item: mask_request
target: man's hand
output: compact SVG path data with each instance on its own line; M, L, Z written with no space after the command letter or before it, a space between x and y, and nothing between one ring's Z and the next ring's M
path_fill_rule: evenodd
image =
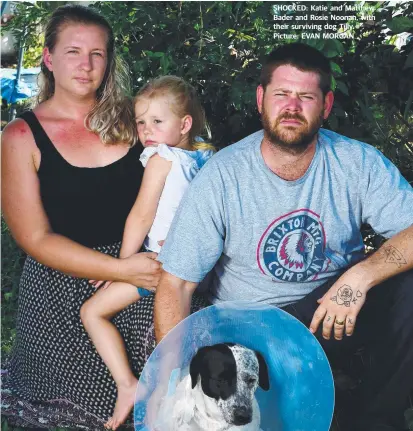
M323 337L329 339L334 326L334 336L337 340L341 340L345 331L346 335L353 335L357 317L366 299L367 292L374 286L402 272L413 268L413 224L387 241L371 256L355 265L343 274L322 298L318 300L320 304L313 317L310 327L310 331L315 333L323 319Z
M323 321L322 335L326 339L330 339L332 328L335 340L342 340L344 333L348 336L352 335L354 331L357 317L366 299L366 295L369 288L359 273L349 270L341 276L319 301L319 305L313 317L310 327L312 333L316 332L321 322Z

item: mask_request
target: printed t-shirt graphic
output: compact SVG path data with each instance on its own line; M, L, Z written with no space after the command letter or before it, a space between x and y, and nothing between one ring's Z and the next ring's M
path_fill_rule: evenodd
M272 222L266 229L259 242L257 249L257 262L262 273L272 277L274 281L301 282L315 280L320 272L326 271L330 262L324 253L326 241L325 233L319 215L308 209L300 209L281 216Z

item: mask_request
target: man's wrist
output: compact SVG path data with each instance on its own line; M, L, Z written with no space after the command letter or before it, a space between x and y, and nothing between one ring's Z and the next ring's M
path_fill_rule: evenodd
M350 268L348 272L362 284L366 292L366 293L380 281L378 277L377 268L373 267L376 265L372 264L368 259L362 261Z

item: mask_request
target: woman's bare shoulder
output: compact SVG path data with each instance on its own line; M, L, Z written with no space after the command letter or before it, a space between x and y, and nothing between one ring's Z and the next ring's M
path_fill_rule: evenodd
M30 142L34 143L34 140L32 132L27 122L19 118L9 122L2 132L2 145L6 145L11 146L18 144L22 144L26 143L29 146Z
M10 122L4 129L1 134L1 148L2 156L7 158L9 161L11 157L21 158L22 163L25 158L25 156L33 158L33 160L39 159L40 152L37 146L32 132L27 122L19 118Z

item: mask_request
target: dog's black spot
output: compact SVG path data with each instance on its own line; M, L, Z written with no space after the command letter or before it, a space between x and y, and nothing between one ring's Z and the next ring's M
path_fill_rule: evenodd
M190 366L190 372L192 387L193 388L197 385L199 375L201 378L201 386L204 394L216 400L220 399L225 400L236 392L237 376L237 369L235 359L229 347L224 344L215 344L217 345L204 347L199 350L192 360Z
M255 353L257 357L259 365L259 385L264 391L268 391L270 387L269 380L269 374L267 365L265 360L263 356L259 352L255 351Z

